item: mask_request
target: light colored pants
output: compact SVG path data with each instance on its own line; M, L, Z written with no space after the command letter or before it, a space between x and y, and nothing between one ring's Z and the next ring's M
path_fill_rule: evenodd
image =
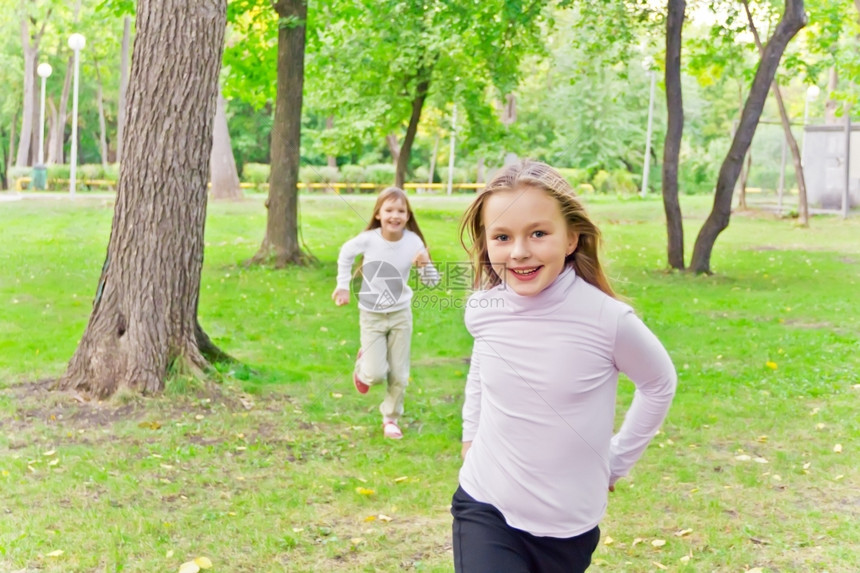
M362 355L356 362L355 373L362 382L371 386L387 382L387 389L385 397L379 409L383 417L383 421L397 421L402 414L405 392L409 380L412 325L412 311L410 307L402 310L389 313L360 310L360 336Z

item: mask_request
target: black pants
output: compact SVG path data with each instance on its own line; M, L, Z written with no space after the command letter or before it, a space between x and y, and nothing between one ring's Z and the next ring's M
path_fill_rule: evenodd
M592 554L597 546L600 535L599 527L572 538L539 537L509 526L500 512L492 505L476 501L459 486L452 499L454 564L456 573L582 573L590 566Z

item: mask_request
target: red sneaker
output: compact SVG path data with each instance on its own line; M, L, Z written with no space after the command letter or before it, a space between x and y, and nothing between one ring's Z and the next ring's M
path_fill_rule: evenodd
M394 439L400 440L403 436L402 432L395 421L388 421L383 423L383 433L385 438Z
M354 385L357 391L361 394L366 394L369 390L369 386L359 379L357 375L354 370L353 375L353 379ZM360 348L357 355L356 361L362 357L362 352Z

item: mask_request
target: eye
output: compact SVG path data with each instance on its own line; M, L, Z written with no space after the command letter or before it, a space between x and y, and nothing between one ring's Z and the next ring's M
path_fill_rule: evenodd
M493 236L493 239L497 241L507 241L508 239L508 235L504 234L500 234Z
M541 238L547 236L547 233L543 231L538 230L533 233L533 237L534 236L537 238Z

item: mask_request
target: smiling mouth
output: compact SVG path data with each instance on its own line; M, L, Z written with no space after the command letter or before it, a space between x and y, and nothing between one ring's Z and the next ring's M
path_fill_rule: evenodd
M536 267L528 269L508 269L513 273L518 276L528 277L533 275L539 271L541 267Z

